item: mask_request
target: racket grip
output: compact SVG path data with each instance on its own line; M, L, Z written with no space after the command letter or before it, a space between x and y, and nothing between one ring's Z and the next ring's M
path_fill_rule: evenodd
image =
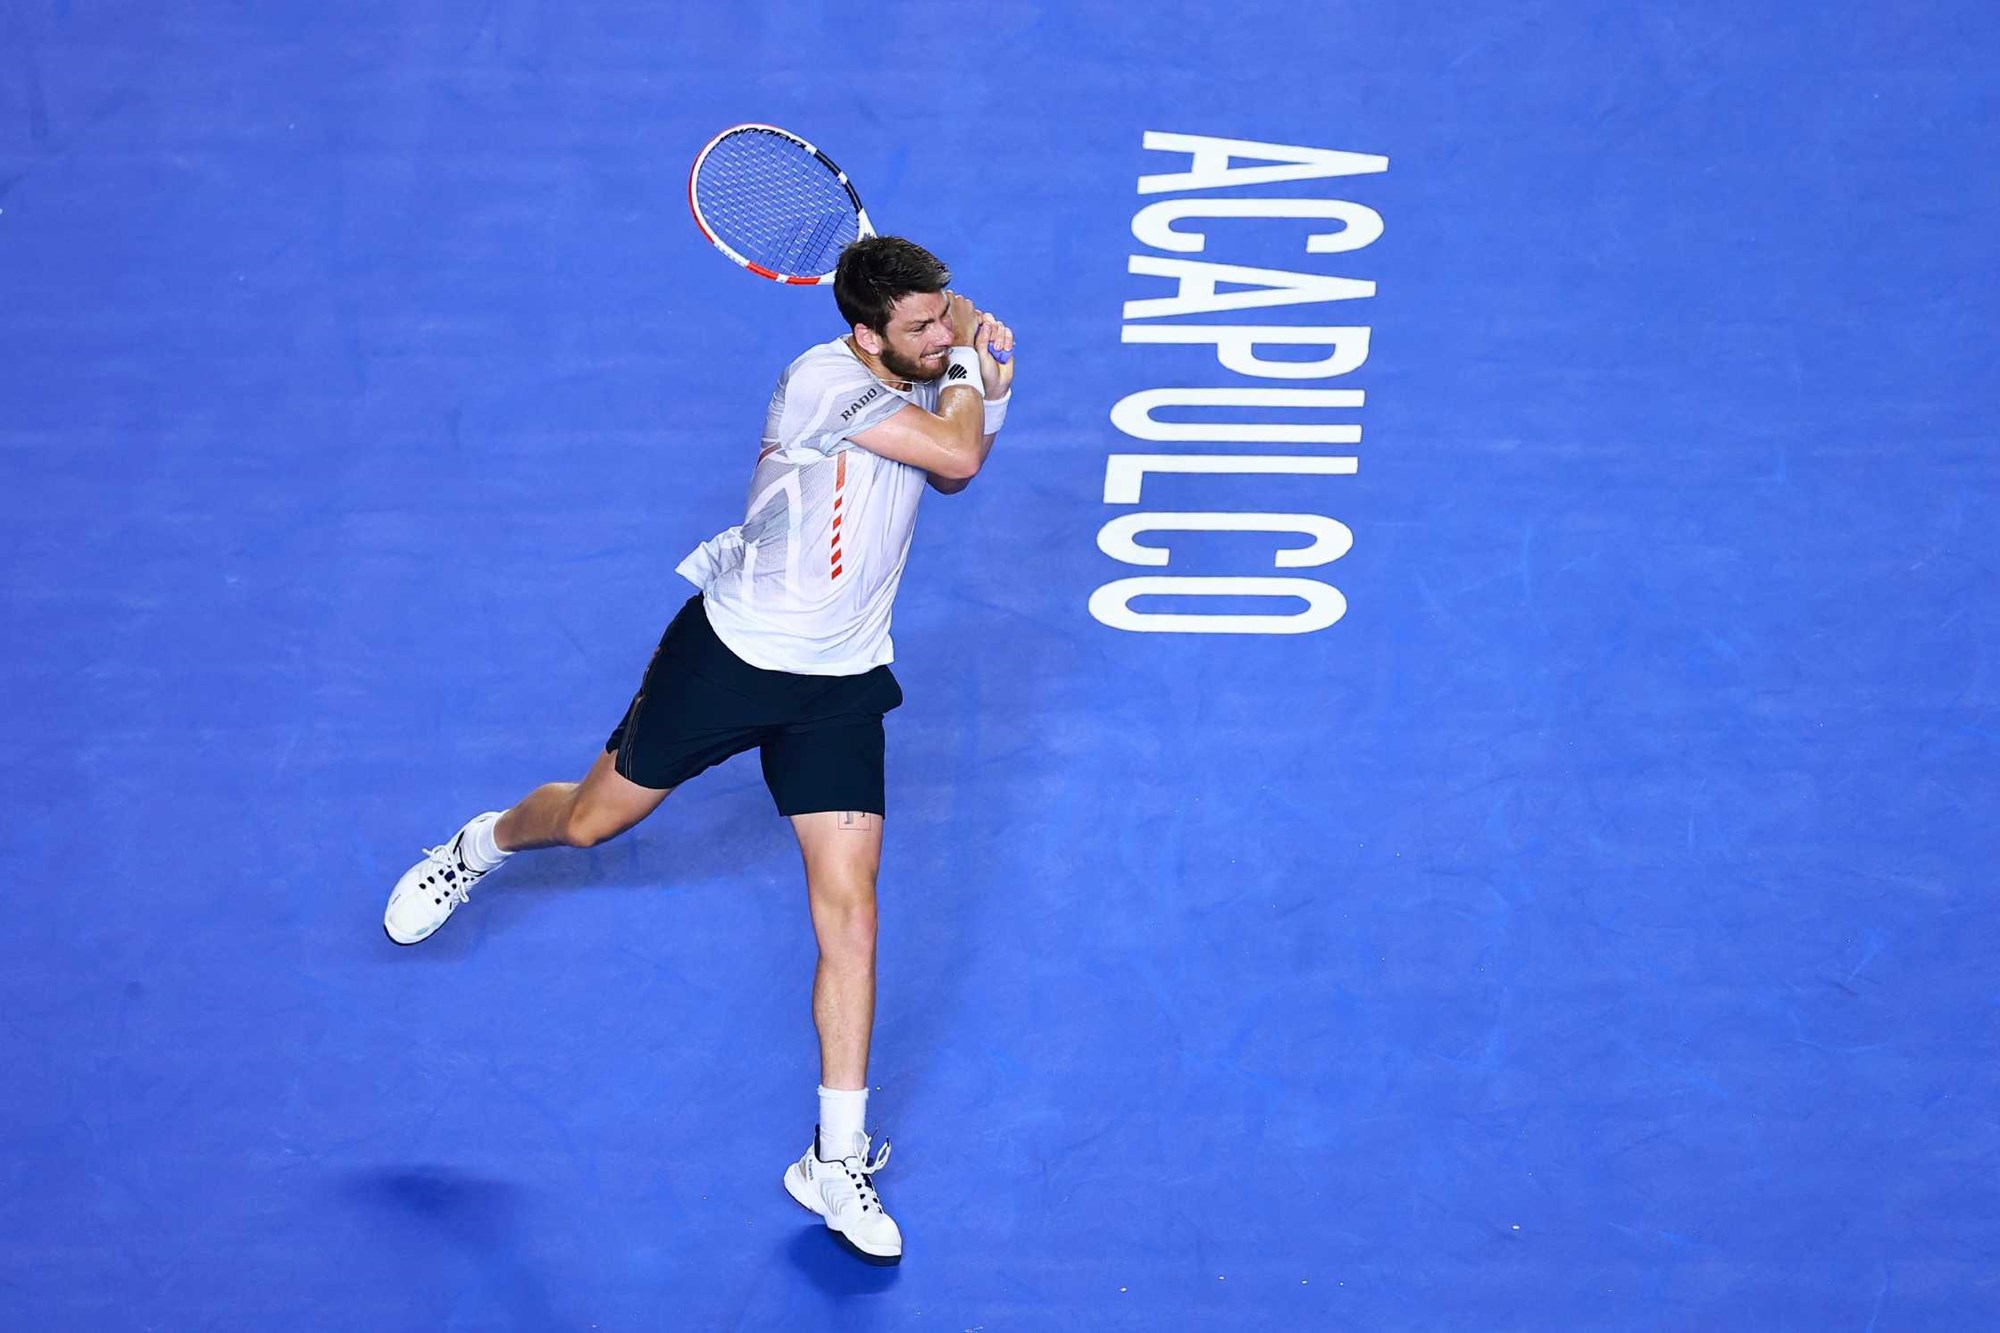
M1012 354L1010 350L996 349L989 349L991 354L996 362L1001 364L1005 364L1010 361Z

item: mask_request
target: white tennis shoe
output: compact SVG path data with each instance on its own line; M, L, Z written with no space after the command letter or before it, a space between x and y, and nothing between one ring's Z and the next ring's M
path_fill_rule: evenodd
M466 900L472 887L488 872L471 870L460 851L471 829L481 821L496 820L502 812L489 812L475 817L444 845L426 850L425 857L402 875L392 892L385 911L384 926L389 937L398 944L413 945L428 937Z
M869 1156L869 1136L857 1132L846 1156L830 1161L821 1157L818 1131L813 1146L785 1171L784 1186L798 1203L822 1217L836 1238L867 1263L883 1266L900 1264L903 1248L901 1230L885 1210L871 1179L889 1160L890 1146L886 1139L872 1160Z

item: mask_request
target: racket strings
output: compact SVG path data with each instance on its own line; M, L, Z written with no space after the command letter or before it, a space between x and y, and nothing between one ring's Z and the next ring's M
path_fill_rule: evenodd
M829 255L836 261L840 250L853 237L843 232L843 224L851 215L846 212L824 211L796 227L792 241L784 251L788 266L782 271L810 275L826 272L834 265L830 262L821 262Z
M859 220L847 189L819 158L789 139L763 131L748 130L729 136L708 152L694 183L699 210L715 235L746 260L784 275L815 276L832 271L841 249L859 235Z

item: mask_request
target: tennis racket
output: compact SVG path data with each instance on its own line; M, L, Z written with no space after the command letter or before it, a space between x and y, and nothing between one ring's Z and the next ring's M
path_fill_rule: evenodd
M689 207L704 236L727 257L757 276L792 285L831 284L841 249L858 238L877 234L854 186L829 157L805 139L773 125L749 123L727 128L708 142L696 157L689 176ZM1005 363L1012 353L993 351L996 360Z

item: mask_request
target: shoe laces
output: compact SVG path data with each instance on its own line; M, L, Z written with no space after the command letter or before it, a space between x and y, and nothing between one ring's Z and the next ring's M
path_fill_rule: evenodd
M456 850L457 838L446 844L426 850L426 856L434 865L433 876L443 883L446 899L456 905L463 905L469 901L469 890L482 875L470 869Z
M871 1161L869 1154L869 1139L863 1134L860 1153L847 1155L835 1163L846 1175L854 1188L862 1211L884 1212L879 1196L872 1183L872 1176L887 1164L890 1154L890 1142L884 1139Z

